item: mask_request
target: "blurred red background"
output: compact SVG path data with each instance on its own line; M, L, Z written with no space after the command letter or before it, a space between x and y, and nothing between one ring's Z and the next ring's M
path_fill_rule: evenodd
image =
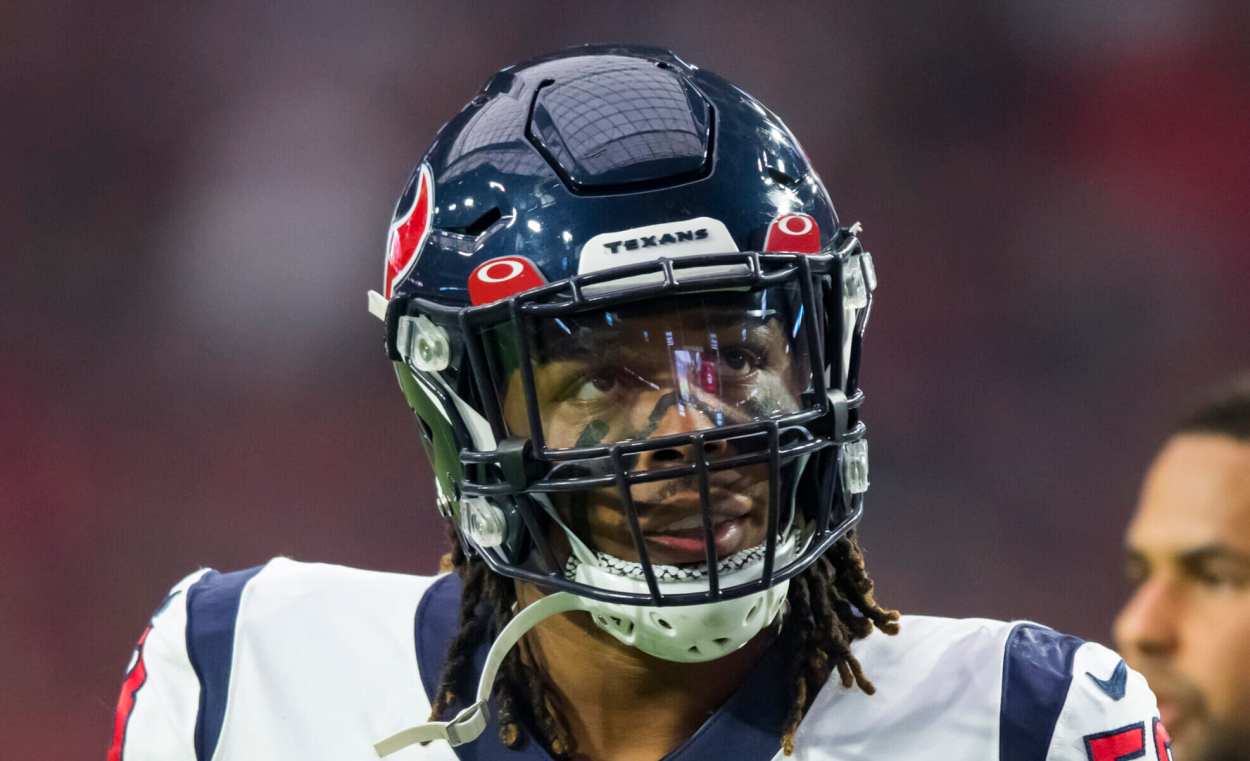
M196 567L243 568L276 556L430 573L444 545L414 427L397 390L363 294L381 283L384 234L396 193L436 130L498 66L573 42L619 40L662 45L735 81L776 109L800 137L847 221L863 219L882 282L865 350L874 482L863 532L882 601L911 612L1035 619L1102 642L1123 592L1118 540L1150 451L1198 388L1250 364L1250 200L1250 10L1236 2L846 4L708 3L396 3L359 12L332 2L262 4L10 4L0 11L3 44L0 215L7 247L0 276L0 519L0 672L0 718L8 758L102 758L111 732L112 707L132 643L169 585Z

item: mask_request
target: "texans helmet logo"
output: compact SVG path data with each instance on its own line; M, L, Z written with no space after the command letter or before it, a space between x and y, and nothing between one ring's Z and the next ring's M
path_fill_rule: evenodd
M410 182L397 207L388 237L384 290L384 296L389 300L400 282L411 272L430 233L434 206L432 174L428 165L423 163Z

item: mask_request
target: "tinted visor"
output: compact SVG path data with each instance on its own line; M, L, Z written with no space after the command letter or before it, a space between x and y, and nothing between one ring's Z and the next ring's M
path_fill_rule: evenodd
M507 325L486 330L488 352L493 347L497 388L509 434L533 437L531 410L527 407L526 378L517 358L528 354L535 406L545 448L555 450L646 440L665 435L700 431L783 416L801 411L812 388L812 375L802 303L796 283L753 290L686 294L558 317L526 318L519 333L526 350L516 351L517 334Z

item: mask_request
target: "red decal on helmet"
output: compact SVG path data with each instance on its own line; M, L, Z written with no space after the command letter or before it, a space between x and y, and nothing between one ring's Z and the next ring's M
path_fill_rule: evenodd
M770 224L763 248L764 252L784 253L817 253L821 249L820 230L813 217L801 213L781 214Z
M430 232L433 209L433 181L429 166L423 163L415 180L417 185L407 208L397 209L388 239L384 291L384 297L390 299L396 286L411 271Z
M469 276L468 287L471 304L475 306L491 303L545 283L545 279L534 263L522 256L505 256L489 260L476 267Z
M136 646L133 666L129 670L124 680L116 708L113 738L107 757L107 761L121 761L128 723L135 706L136 695L147 679L147 674L143 656L144 643L151 630L149 625L142 634Z

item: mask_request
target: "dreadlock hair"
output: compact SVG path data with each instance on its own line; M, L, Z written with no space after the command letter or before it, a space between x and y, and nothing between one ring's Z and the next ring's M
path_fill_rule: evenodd
M868 636L876 628L887 634L897 634L899 612L881 607L873 597L873 583L866 570L863 552L852 530L806 570L792 579L787 596L788 610L783 636L790 638L790 659L784 673L788 685L789 705L782 729L783 754L792 755L797 728L820 690L836 669L843 688L857 687L870 696L876 689L851 651L851 642ZM471 675L471 655L478 645L495 635L511 619L516 598L513 580L491 572L481 559L466 554L453 532L453 550L440 565L445 570L453 570L463 579L459 628L451 645L431 710L431 720L448 720L464 701L457 688ZM523 747L527 725L558 761L571 761L575 749L570 729L559 710L557 694L539 670L522 661L525 639L506 656L491 694L499 716L499 740L512 750Z

